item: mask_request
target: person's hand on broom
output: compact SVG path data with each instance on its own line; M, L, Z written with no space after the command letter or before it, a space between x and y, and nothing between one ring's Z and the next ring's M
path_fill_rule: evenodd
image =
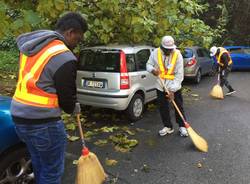
M81 114L81 107L79 102L77 102L76 101L75 106L73 113L74 115Z
M170 91L168 91L166 95L166 96L170 101L174 100L174 92Z

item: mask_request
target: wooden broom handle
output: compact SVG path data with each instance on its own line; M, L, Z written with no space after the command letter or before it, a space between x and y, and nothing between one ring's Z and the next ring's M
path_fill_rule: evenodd
M77 121L79 129L80 135L82 141L83 147L85 147L85 143L84 139L83 130L81 125L80 114L77 114Z
M177 105L174 100L171 100L171 101L173 104L175 108L179 114L184 123L186 123L186 121L183 115ZM167 92L168 95L169 93L169 92L163 83L162 79L159 77L158 77L161 83L161 85L163 88L165 92Z

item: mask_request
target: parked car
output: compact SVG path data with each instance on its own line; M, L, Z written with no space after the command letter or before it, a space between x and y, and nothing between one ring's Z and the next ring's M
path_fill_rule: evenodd
M156 99L156 77L146 71L146 62L147 62L151 52L154 48L150 46L140 45L136 46L116 45L111 46L101 46L85 48L80 54L80 58L77 75L77 87L78 99L81 104L86 105L105 108L109 108L117 110L125 110L131 120L139 120L144 110L144 104Z
M29 184L34 183L34 175L32 169L30 157L25 146L16 135L13 123L10 116L10 112L9 107L10 109L11 98L2 96L0 96L0 184L17 183L22 183Z
M209 52L207 49L201 47L196 46L192 47L186 47L182 53L184 61L184 75L185 79L192 79L195 83L199 83L203 75L209 74L213 74L214 73L216 69L216 65L213 59L210 57Z
M232 68L233 70L246 69L250 69L250 47L242 46L227 46L223 47L226 48L230 53L233 63Z

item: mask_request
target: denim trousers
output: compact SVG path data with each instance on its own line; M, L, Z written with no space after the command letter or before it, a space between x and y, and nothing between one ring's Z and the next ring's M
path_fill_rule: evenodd
M36 184L60 184L64 169L64 162L66 143L66 132L64 128L64 124L62 120L58 121L41 124L15 124L17 134L20 138L27 146L29 152L31 156L33 170L34 172Z
M161 119L163 123L164 127L173 128L173 125L171 121L170 112L170 103L171 103L166 97L166 93L159 90L157 90L157 100L158 102ZM183 99L182 95L181 90L179 90L174 93L174 100L176 104L179 108L179 109L182 113L185 119L185 115L183 107ZM184 123L179 114L175 108L175 116L176 122L179 126L180 127L185 127Z

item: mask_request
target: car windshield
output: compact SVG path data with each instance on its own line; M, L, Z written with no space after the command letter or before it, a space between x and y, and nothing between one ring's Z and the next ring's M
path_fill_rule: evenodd
M99 50L95 51L91 50L85 50L81 52L80 59L78 67L79 70L90 71L110 72L119 72L120 68L120 51L113 51Z
M182 50L182 54L183 58L189 58L193 57L193 51L190 49L186 48L183 52Z

